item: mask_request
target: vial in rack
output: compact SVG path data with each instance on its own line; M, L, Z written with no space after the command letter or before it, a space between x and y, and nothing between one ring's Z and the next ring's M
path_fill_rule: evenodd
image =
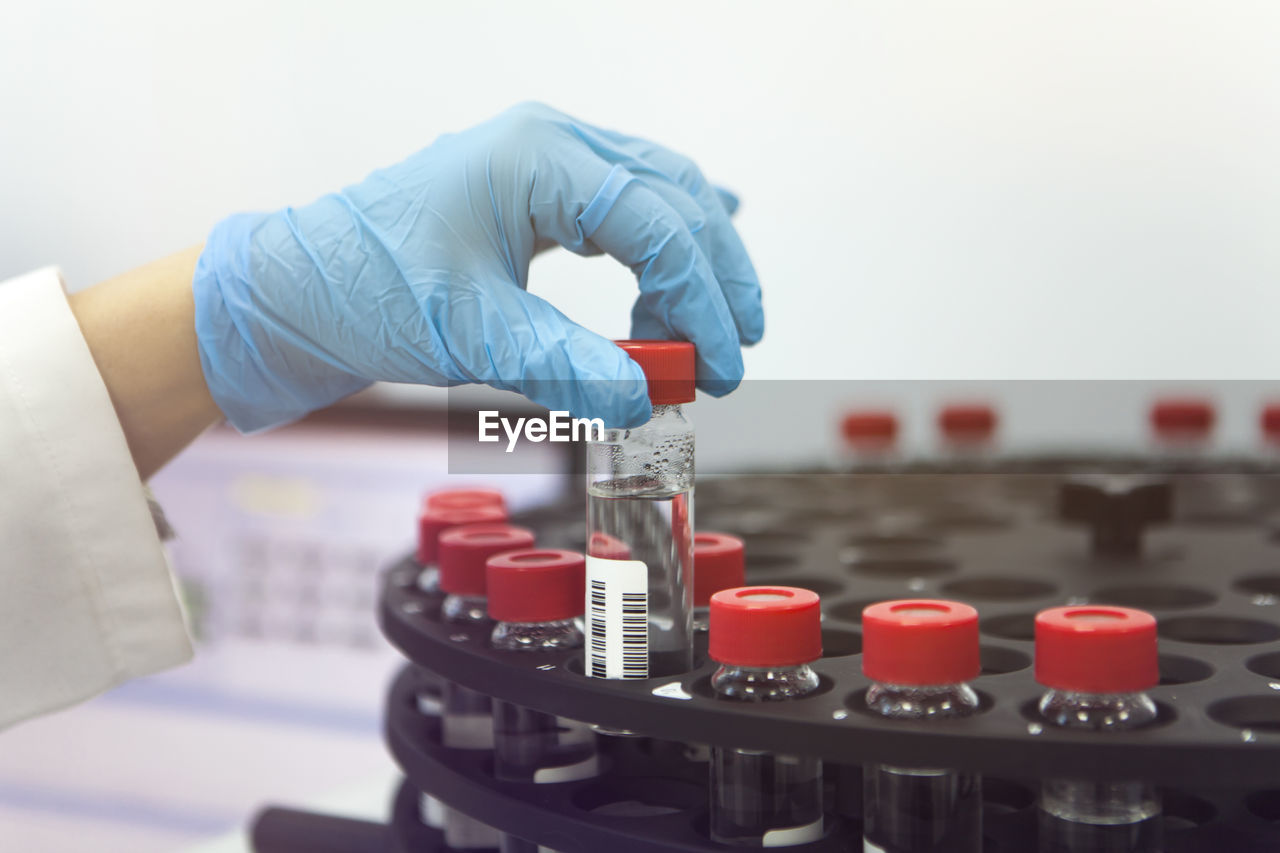
M490 638L495 649L521 654L579 648L583 645L583 634L574 619L583 612L585 561L581 554L565 550L533 549L504 553L488 559L487 584L490 617L497 621ZM494 776L501 781L541 784L574 781L595 776L600 772L594 733L588 725L506 701L493 701ZM530 842L504 833L501 848L502 853L551 853Z
M865 695L868 710L890 719L919 721L961 717L974 713L980 704L976 692L966 683L980 673L977 612L970 606L955 602L920 599L882 602L863 609L863 673L874 682ZM944 768L905 767L881 764L864 767L864 851L870 853L982 853L982 805L980 776Z
M816 691L821 683L810 664L822 656L820 602L813 591L790 587L742 587L719 591L711 597L709 655L720 665L712 677L711 685L719 700L742 702L794 701ZM823 836L823 792L821 759L814 757L771 754L762 750L718 747L711 749L710 784L710 835L715 842L737 846L770 847L794 846L818 840Z
M476 524L447 531L439 536L440 586L446 595L441 612L446 621L461 624L488 623L486 587L486 563L489 558L502 552L533 547L536 538L532 532L524 528L503 524ZM493 749L492 701L488 696L448 680L443 688L442 743L448 749ZM453 809L447 809L444 818L445 843L452 849L463 850L493 848L499 845L499 832Z
M588 483L588 541L617 541L630 556L618 559L596 556L597 550L589 546L587 561L587 674L592 677L637 678L682 673L692 668L692 615L694 432L681 406L694 400L695 351L692 344L672 341L621 341L617 343L641 366L647 379L653 414L648 422L632 429L607 429L587 449Z
M418 515L418 545L415 557L419 570L417 585L424 592L437 595L440 591L438 563L439 537L444 531L471 524L504 524L508 518L505 508L498 506L486 506L458 508L432 505L429 498Z
M1156 620L1144 611L1120 607L1084 605L1052 608L1038 613L1035 625L1035 680L1049 688L1038 703L1039 713L1049 725L1104 733L1143 727L1157 720L1157 707L1145 691L1159 681ZM1155 783L1135 780L1049 779L1042 783L1039 805L1039 849L1045 853L1084 853L1088 851L1119 851L1123 853L1155 853L1163 849L1160 798Z
M744 584L744 540L730 534L706 531L694 534L694 631L705 632L709 629L709 617L710 599L715 593L725 589L739 587Z

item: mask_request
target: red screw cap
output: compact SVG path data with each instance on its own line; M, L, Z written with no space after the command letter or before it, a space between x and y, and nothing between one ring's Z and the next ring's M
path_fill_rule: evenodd
M447 593L459 595L482 596L486 594L486 561L491 557L502 552L535 547L535 537L533 532L525 528L504 524L484 524L467 526L444 532L439 538L439 551L440 587Z
M628 560L632 558L630 548L626 543L615 537L601 532L591 533L588 543L588 554L593 557L605 559L622 560Z
M951 404L942 408L938 416L938 426L945 439L952 443L967 444L978 444L992 440L997 427L997 416L993 406L983 403Z
M892 411L851 411L844 416L841 426L842 434L848 444L856 448L872 450L882 450L891 447L896 441L899 428L897 417Z
M497 506L505 511L507 507L504 495L500 490L488 488L454 488L435 491L425 497L424 504L429 507L445 509L468 509L483 506Z
M452 528L472 524L492 524L505 522L508 517L505 508L492 506L463 508L451 508L435 507L428 504L419 512L418 523L419 532L417 554L418 564L425 565L437 562L438 556L438 540L441 533Z
M1089 693L1124 693L1145 690L1159 683L1156 618L1144 611L1114 606L1082 605L1050 608L1039 613L1035 621L1035 677L1038 682L1050 688Z
M742 586L744 582L744 542L739 538L725 533L699 532L694 535L694 607L708 606L712 595L721 590Z
M647 379L650 401L655 405L688 403L695 400L696 349L692 343L676 341L652 340L620 340L614 342L640 365Z
M710 597L710 625L709 654L712 659L730 666L771 667L797 666L817 660L822 654L820 602L818 595L810 590L791 587L757 586L721 590Z
M862 672L876 682L904 685L939 685L966 682L980 673L978 614L973 607L959 602L922 599L909 599L883 602L867 606L862 613L863 637Z
M585 591L585 559L582 554L568 550L527 549L501 553L489 558L486 563L487 607L491 619L504 622L545 622L572 618L584 613Z
M1280 403L1274 403L1264 406L1260 418L1260 425L1264 438L1271 443L1280 444Z
M1155 434L1162 439L1180 441L1195 441L1207 439L1212 432L1215 422L1215 411L1212 401L1202 398L1182 397L1157 400L1151 407L1149 418L1151 426Z

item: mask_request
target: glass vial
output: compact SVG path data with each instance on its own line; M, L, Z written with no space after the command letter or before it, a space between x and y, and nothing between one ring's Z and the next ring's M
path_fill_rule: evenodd
M624 545L630 556L624 560L596 556L596 549L589 547L586 570L587 676L635 679L682 673L692 668L692 645L694 432L681 406L694 400L695 351L692 344L672 341L621 341L617 343L639 364L646 374L653 414L648 422L632 429L608 429L587 447L588 487L588 541L595 541L600 534Z
M527 529L505 524L474 524L445 531L439 536L438 553L441 590L446 594L441 613L446 621L458 624L487 624L486 563L489 558L506 551L530 548L535 544L534 534ZM492 701L489 696L447 681L443 689L442 742L445 747L456 749L493 749ZM501 833L453 809L446 809L444 817L445 842L451 849L462 850L497 848Z
M1157 707L1145 691L1159 683L1156 620L1144 611L1108 606L1068 606L1044 610L1036 617L1036 681L1049 688L1037 706L1047 724L1102 733L1142 727L1156 721ZM1039 804L1039 850L1043 853L1156 853L1163 850L1160 796L1153 781L1105 781L1082 779L1052 779L1042 782Z
M899 423L895 412L884 410L869 409L848 411L841 420L842 458L844 469L853 470L886 466L896 462L897 441L899 430Z
M694 538L694 600L693 621L694 631L705 632L709 630L709 612L711 595L722 590L743 586L745 574L743 540L730 534L707 531L695 533Z
M487 580L490 616L498 621L491 634L491 646L500 650L525 653L581 648L584 636L574 620L584 609L585 560L582 554L565 550L533 549L503 553L488 560ZM536 783L564 782L598 775L595 735L587 725L506 702L494 701L493 725L495 756L494 775L504 781Z
M863 609L863 673L874 682L866 694L867 707L872 712L894 720L933 720L967 716L978 710L978 696L967 683L980 673L978 619L975 608L956 602L921 599L882 602ZM982 804L980 775L943 768L906 767L880 764L864 767L864 851L873 853L982 853Z
M442 606L442 615L446 621L461 623L482 623L488 621L485 564L489 557L505 551L530 548L536 543L534 533L526 528L505 524L472 524L442 533L439 538L438 556L440 572L440 587L445 596Z
M461 507L439 506L431 502L437 495L429 495L418 516L418 544L415 558L420 570L416 584L423 592L434 595L439 593L438 540L442 533L453 528L473 524L504 524L508 517L504 507L496 505Z
M429 595L439 595L438 537L444 531L469 524L484 523L504 523L507 519L505 500L501 493L493 490L449 489L430 493L424 499L418 518L418 541L415 559L420 570L417 579L417 588ZM431 683L417 694L417 708L425 716L439 719L442 715L443 686L428 672ZM423 792L420 796L420 818L425 825L441 831L444 826L445 806L437 799Z
M820 601L813 591L790 587L742 587L718 592L711 597L709 651L711 658L721 664L712 677L712 688L721 700L744 702L789 701L816 692L820 680L809 664L821 657ZM755 749L712 747L710 774L710 835L720 844L755 847L785 847L814 842L823 836L823 792L821 759L813 757L778 755Z

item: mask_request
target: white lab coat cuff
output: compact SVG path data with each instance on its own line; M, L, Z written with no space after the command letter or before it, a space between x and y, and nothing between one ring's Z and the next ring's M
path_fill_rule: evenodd
M189 660L192 650L172 576L148 508L145 494L108 393L68 304L59 272L51 267L0 283L0 727L86 698L132 677L151 673Z

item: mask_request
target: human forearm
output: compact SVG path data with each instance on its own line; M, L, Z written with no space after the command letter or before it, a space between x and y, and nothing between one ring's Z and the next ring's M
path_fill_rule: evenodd
M149 477L205 429L223 417L208 392L198 355L191 281L200 248L196 247L170 256L71 295L70 304L111 397L141 478Z

